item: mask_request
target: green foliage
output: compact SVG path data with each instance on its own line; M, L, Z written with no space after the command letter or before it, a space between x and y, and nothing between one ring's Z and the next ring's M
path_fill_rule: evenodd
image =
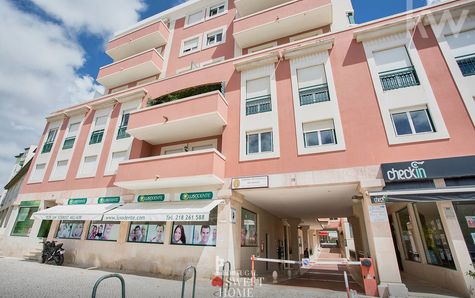
M467 275L474 279L475 279L475 272L471 270L470 270L465 274ZM475 267L473 266L475 265L471 264L472 267Z
M147 104L148 106L152 106L170 102L184 98L190 97L218 90L221 90L221 83L211 83L213 84L208 84L196 86L189 88L184 89L170 93L154 99L150 99Z

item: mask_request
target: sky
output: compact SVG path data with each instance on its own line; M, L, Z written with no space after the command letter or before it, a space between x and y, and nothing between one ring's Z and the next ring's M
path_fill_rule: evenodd
M114 33L128 27L141 20L181 3L186 0L0 0L0 37L2 41L0 45L0 118L0 186L7 183L15 161L14 157L32 144L37 145L45 126L45 117L52 112L93 98L96 92L103 92L103 88L95 81L99 68L113 61L105 54L106 43ZM357 23L361 23L426 5L438 0L352 0Z

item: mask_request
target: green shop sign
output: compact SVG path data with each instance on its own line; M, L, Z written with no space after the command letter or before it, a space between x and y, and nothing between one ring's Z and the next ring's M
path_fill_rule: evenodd
M190 193L181 193L180 198L180 200L184 201L189 200L209 200L213 198L213 192L192 192Z
M68 200L68 205L82 205L87 203L87 198L72 198Z
M42 201L39 200L35 200L33 201L24 201L20 202L20 207L38 207L40 206L40 202Z
M118 196L116 197L99 197L98 200L98 204L104 204L119 203L120 201L120 197Z
M150 195L139 195L137 199L138 202L159 202L164 201L165 197L165 195L163 194L152 194Z

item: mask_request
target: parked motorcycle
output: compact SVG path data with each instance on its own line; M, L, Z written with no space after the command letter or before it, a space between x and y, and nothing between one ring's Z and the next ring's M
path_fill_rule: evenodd
M57 245L55 241L47 241L43 243L42 259L41 257L42 264L43 263L48 263L48 262L53 260L54 261L56 265L62 265L64 261L64 249L62 248L63 244L64 243L57 243Z

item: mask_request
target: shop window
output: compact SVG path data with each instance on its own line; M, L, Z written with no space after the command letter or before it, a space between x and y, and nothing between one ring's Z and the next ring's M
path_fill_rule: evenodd
M132 222L130 226L128 240L130 242L156 243L160 244L164 244L165 223L161 222Z
M21 207L19 210L17 217L15 221L14 226L11 233L12 236L28 236L30 232L33 225L34 221L31 217L34 212L38 211L38 207Z
M428 264L440 266L448 268L455 269L455 266L448 242L439 214L436 203L416 203L415 206L416 213L418 217L421 236Z
M421 262L419 252L418 254L417 248L415 242L413 230L415 227L411 221L408 209L405 208L397 212L397 216L399 221L403 246L405 255L405 259L410 261Z
M171 244L180 245L212 246L216 246L217 230L217 208L214 208L209 215L209 220L206 222L173 222L173 226L171 238Z
M120 224L117 222L91 222L88 233L87 238L89 240L115 241L118 239L119 231Z
M248 210L243 208L241 214L241 246L246 247L257 247L257 214Z
M453 202L454 207L464 239L471 257L473 263L475 261L475 203L471 202Z
M84 225L84 221L61 221L56 235L56 238L65 239L80 239L83 232Z

